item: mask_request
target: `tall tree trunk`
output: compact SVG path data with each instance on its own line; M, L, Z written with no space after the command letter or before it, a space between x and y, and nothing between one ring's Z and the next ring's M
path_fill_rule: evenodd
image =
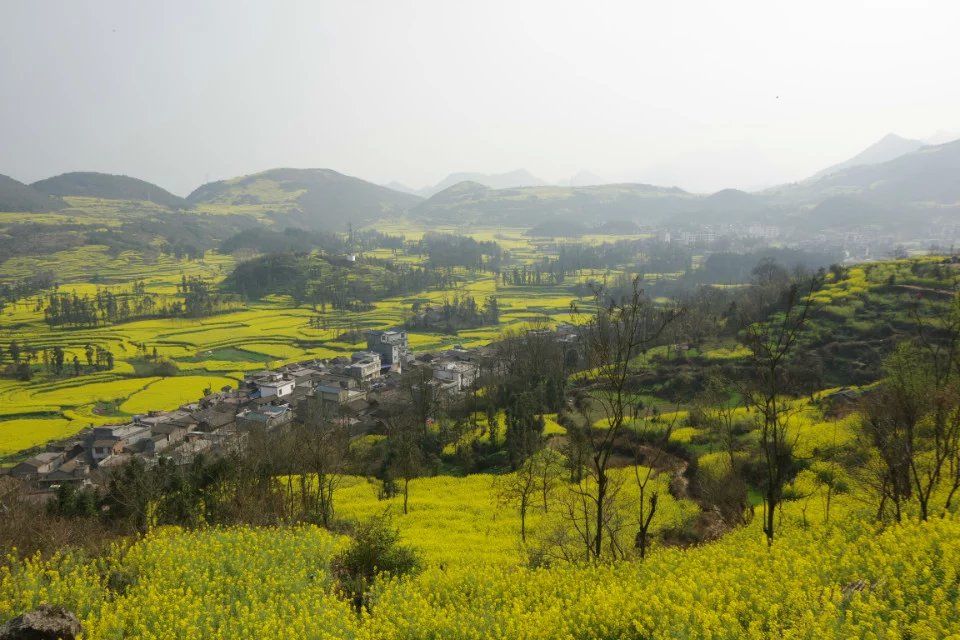
M593 552L595 558L598 559L602 556L603 532L603 525L605 516L607 481L606 469L600 467L598 472L597 481L596 518L596 527Z

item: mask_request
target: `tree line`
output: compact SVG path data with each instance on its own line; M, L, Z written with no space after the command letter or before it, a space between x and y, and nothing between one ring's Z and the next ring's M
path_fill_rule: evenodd
M431 288L443 288L453 283L453 277L438 270L364 257L351 261L318 254L267 254L238 264L224 282L224 288L250 299L258 299L267 294L289 294L296 305L307 303L325 310L327 306L340 310L359 310L362 306L383 298Z
M10 342L5 350L0 345L0 363L6 358L11 362L3 369L5 377L11 377L24 381L32 380L35 363L39 363L48 374L61 375L69 371L75 376L83 374L83 365L79 355L75 354L70 358L62 345L37 347L27 344L22 345L15 340ZM114 354L104 347L87 343L83 348L86 365L90 370L98 371L114 369Z
M471 237L445 233L427 232L419 241L407 243L408 252L427 256L429 264L439 268L462 267L479 271L498 272L501 264L506 257L506 253L496 241L479 241Z
M474 297L467 295L462 297L455 294L452 298L446 297L438 304L423 304L416 300L411 306L412 316L406 320L405 327L412 329L440 330L451 334L463 329L498 324L500 315L499 305L495 296L490 296L486 298L482 305L478 305Z
M116 291L106 288L98 288L95 294L64 293L55 291L47 294L43 306L45 323L52 326L88 327L104 324L113 324L151 317L203 317L239 308L240 300L235 296L218 292L210 282L198 276L183 276L177 286L177 297L172 297L148 292L144 281L134 282L130 289Z

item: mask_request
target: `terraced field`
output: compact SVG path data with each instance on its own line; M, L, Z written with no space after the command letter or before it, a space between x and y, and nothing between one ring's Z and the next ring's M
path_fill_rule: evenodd
M479 301L496 295L501 309L500 325L461 331L457 336L422 330L411 334L411 346L417 350L435 350L458 344L471 348L491 342L506 329L524 328L532 323L571 321L569 285L532 287L502 285L493 275L460 272L460 283L454 290L432 290L375 302L373 310L357 313L328 310L324 315L305 305L295 306L288 297L275 296L247 304L243 309L200 319L148 319L92 328L51 328L44 322L42 308L33 297L6 306L0 315L0 348L14 341L37 348L63 347L69 364L75 354L83 363L85 344L108 348L115 356L115 369L73 377L70 365L60 378L39 371L29 383L0 378L0 459L93 425L116 422L150 409L169 409L198 398L206 387L217 389L240 380L245 372L299 360L347 355L365 345L343 341L340 337L350 329L387 328L402 324L414 303L439 302L448 297L470 295ZM173 295L183 275L221 280L234 266L234 257L211 252L201 261L178 260L167 255L144 256L132 251L111 255L105 247L85 246L42 257L12 258L0 265L0 280L14 280L44 270L56 272L62 293L94 294L99 287L126 287L143 280L149 293ZM498 229L474 233L479 239L496 239L518 260L531 261L543 255L546 246L529 241L519 230ZM162 380L142 372L140 344L177 364L180 375ZM416 263L421 257L383 250L376 255ZM401 233L412 239L422 235L422 229L377 227L382 231ZM321 318L320 329L310 319Z

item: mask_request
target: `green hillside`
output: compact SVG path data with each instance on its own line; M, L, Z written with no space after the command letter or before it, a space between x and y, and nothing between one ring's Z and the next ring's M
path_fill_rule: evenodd
M173 209L183 208L186 204L183 199L151 183L133 177L92 172L73 172L59 175L33 183L32 187L44 193L60 197L71 196L99 198L111 200L134 201L143 201L156 204Z
M417 196L396 191L327 169L289 169L283 168L201 185L187 197L187 201L201 211L249 213L286 225L296 225L322 229L345 230L351 223L356 227L385 218L398 217L422 200Z

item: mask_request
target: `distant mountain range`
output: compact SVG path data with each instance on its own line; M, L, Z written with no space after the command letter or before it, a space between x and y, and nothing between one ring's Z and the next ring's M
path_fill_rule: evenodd
M471 224L489 223L522 226L535 225L550 217L582 216L597 223L613 219L658 219L685 211L689 208L688 203L699 197L677 188L666 188L640 184L616 184L581 187L542 186L492 189L477 182L465 181L447 188L412 208L410 214L413 218L448 223Z
M130 201L146 201L172 210L189 209L254 214L285 226L338 230L405 215L423 222L443 224L499 224L550 229L549 220L578 220L592 230L610 222L616 228L632 229L638 224L710 224L753 221L791 225L811 230L869 224L906 225L924 216L960 216L960 140L935 146L890 134L847 161L829 167L806 180L753 193L728 188L710 195L690 193L678 188L631 183L606 184L597 176L581 170L564 185L549 185L523 169L500 174L455 173L421 193L395 182L385 187L328 169L277 169L204 184L183 199L151 183L131 177L88 172L67 173L28 185L0 175L0 211L53 211L69 208L68 198L78 196Z

